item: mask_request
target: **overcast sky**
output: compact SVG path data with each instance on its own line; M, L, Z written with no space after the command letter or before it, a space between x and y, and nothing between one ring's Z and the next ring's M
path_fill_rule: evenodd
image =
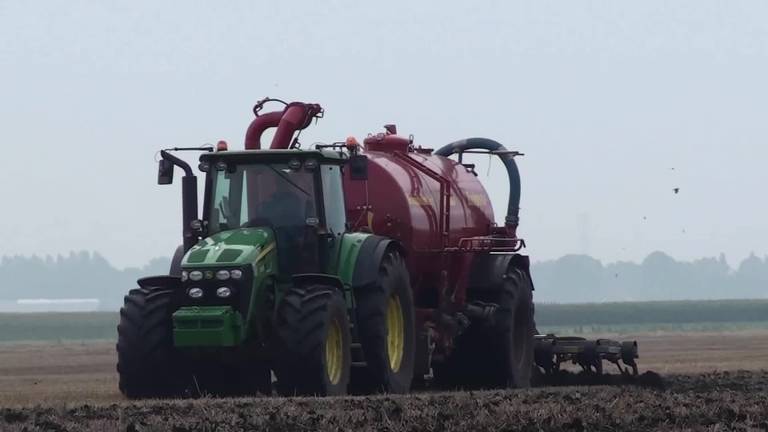
M201 145L222 138L240 149L254 102L265 96L322 103L327 116L301 135L305 143L340 140L349 135L362 137L393 121L403 134L415 134L417 144L434 147L469 136L488 136L526 154L519 161L524 181L520 231L534 260L555 258L568 253L588 253L605 261L638 260L657 249L683 260L725 253L733 266L750 253L768 254L768 201L765 196L768 153L768 1L532 1L528 2L412 1L365 2L311 1L170 2L148 1L0 1L0 132L3 167L0 171L0 255L63 254L82 249L98 251L118 267L142 265L152 257L170 255L180 240L180 185L157 187L155 153L160 147ZM499 221L506 201L505 177L499 166L477 168L490 190Z

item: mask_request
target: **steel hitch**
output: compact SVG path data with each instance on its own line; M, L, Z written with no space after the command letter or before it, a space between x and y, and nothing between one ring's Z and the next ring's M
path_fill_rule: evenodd
M547 375L553 375L560 371L563 363L569 363L580 366L583 372L599 376L603 374L603 361L615 364L622 375L629 375L634 376L638 375L638 368L635 359L639 358L637 341L627 341L621 342L604 338L593 340L588 340L584 338L571 336L559 337L552 334L535 336L536 343L534 355L535 363Z

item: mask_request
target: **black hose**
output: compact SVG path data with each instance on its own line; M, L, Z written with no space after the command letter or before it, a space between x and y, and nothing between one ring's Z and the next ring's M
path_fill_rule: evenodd
M507 171L509 183L509 196L507 213L505 219L506 226L517 226L519 222L519 209L521 190L521 184L520 175L512 153L496 153L504 165ZM505 152L506 148L498 142L490 139L476 137L456 141L441 148L434 152L435 155L446 157L469 150L477 149L484 150L491 152Z

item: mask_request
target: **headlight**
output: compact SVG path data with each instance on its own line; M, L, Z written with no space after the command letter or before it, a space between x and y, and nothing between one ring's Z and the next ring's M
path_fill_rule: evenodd
M243 273L241 270L237 269L230 271L231 278L234 279L238 280L242 278L243 274Z
M185 270L181 272L181 281L183 282L187 280L188 280L189 276L188 272Z
M231 289L228 287L221 287L217 289L216 294L218 297L223 298L228 298L232 293Z
M230 277L230 271L226 270L220 270L216 272L216 279L223 281L229 279Z
M202 280L203 276L203 272L199 271L196 270L189 273L189 279L193 281L198 281Z
M203 295L203 290L200 288L195 287L188 289L187 294L188 292L189 297L193 298L194 299L198 299L202 297Z

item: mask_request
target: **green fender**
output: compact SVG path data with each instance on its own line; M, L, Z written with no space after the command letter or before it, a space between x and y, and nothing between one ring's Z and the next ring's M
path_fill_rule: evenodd
M377 282L380 263L388 248L395 247L404 254L402 246L397 242L388 238L368 233L353 232L341 236L337 259L330 265L329 274L336 274L344 287L344 292L348 307L352 308L354 303L352 297L354 290L373 285Z

